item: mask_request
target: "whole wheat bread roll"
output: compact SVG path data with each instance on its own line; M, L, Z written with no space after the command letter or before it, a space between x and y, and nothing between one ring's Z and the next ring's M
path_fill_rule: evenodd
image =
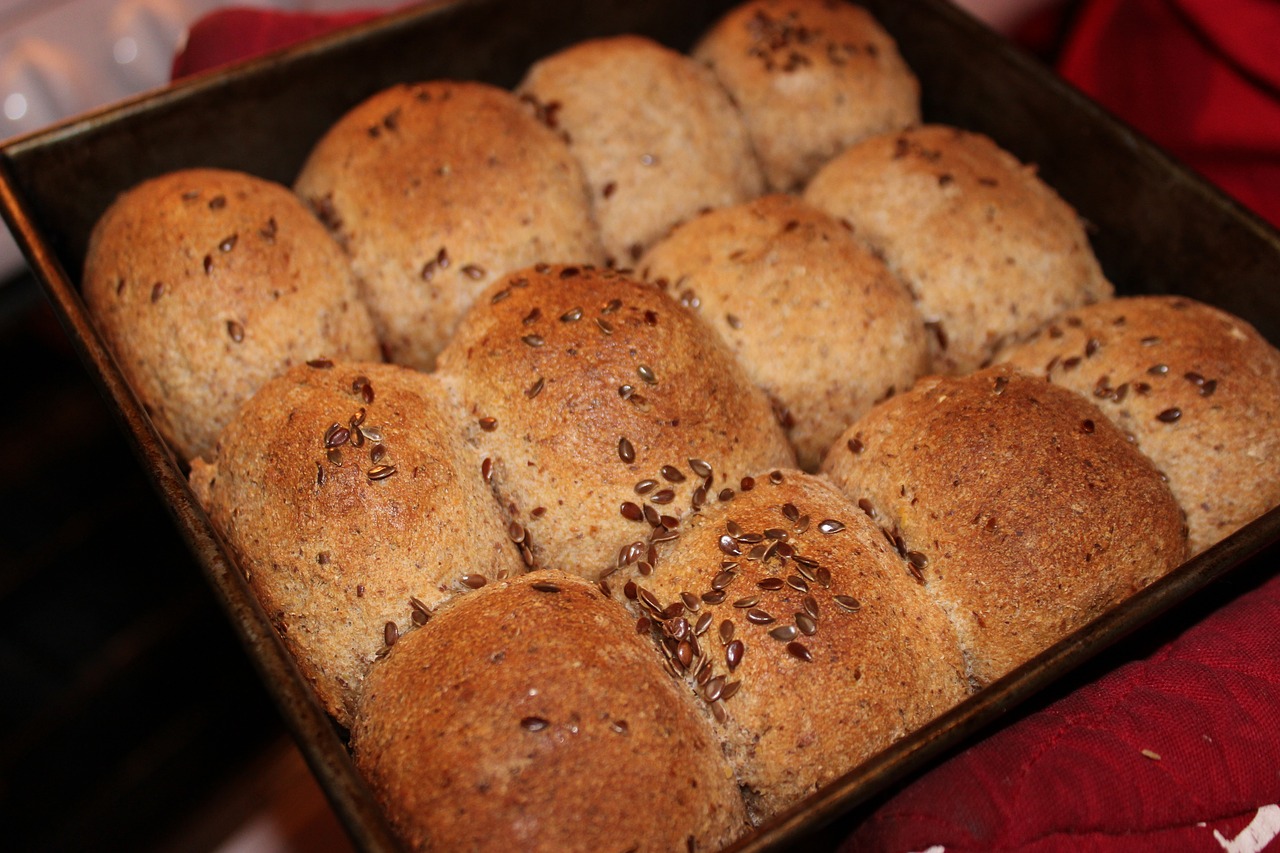
M487 284L508 271L544 261L594 263L603 260L583 173L559 136L546 128L510 92L477 82L436 81L395 86L370 97L342 117L314 146L294 185L345 248L360 279L390 361L429 370L465 310Z
M170 173L145 182L121 195L95 224L88 247L83 280L83 298L126 377L163 436L183 461L209 454L218 432L261 384L291 366L318 357L375 361L379 353L374 329L341 250L287 188L244 173L211 169L192 169Z
M968 693L959 643L945 613L913 579L904 560L862 511L823 479L789 470L758 476L756 487L683 522L679 538L664 546L648 577L635 572L621 591L660 641L672 670L684 677L714 719L714 728L738 774L753 822L761 822L810 794L952 706Z
M1155 462L1188 516L1192 554L1200 552L1280 503L1280 353L1245 322L1211 306L1180 296L1148 296L1119 299L1070 312L1054 320L1031 341L1009 348L999 358L1088 397Z
M547 124L563 133L590 182L595 213L610 265L628 266L673 225L705 208L739 203L762 193L763 180L740 115L730 98L708 69L686 56L639 36L627 35L581 42L533 64L516 91L536 103Z
M707 725L663 668L647 642L637 635L626 612L593 585L561 572L541 571L486 588L456 601L425 625L403 637L371 671L352 736L356 761L409 850L562 851L637 850L718 850L746 830L743 805L731 771Z
M704 35L692 51L694 58L710 66L740 107L769 188L776 191L798 191L824 163L850 145L868 136L920 123L920 85L898 51L895 41L863 7L831 0L753 0L731 10Z
M909 387L928 367L928 347L924 329L907 289L835 219L792 196L770 195L739 206L714 210L681 225L645 255L638 268L646 279L667 283L671 294L701 315L731 349L751 378L774 400L802 468L816 470L823 454L840 433L878 400Z
M261 605L328 709L344 725L350 722L366 670L385 645L454 594L523 569L481 475L479 464L456 439L442 411L443 393L432 378L394 365L317 363L296 367L266 385L245 405L220 436L213 463L196 462L191 475L192 488L237 559Z
M963 645L971 678L978 687L996 679L1180 564L1188 553L1184 516L1157 469L1090 403L1071 392L1005 365L959 378L929 378L877 407L848 429L824 460L823 471L888 533L929 592L948 613Z
M737 487L743 475L772 466L794 466L794 457L764 394L754 386L712 332L656 286L635 282L616 272L567 265L524 270L496 283L479 299L440 358L440 374L455 390L466 436L482 462L529 563L567 570L593 579L640 558L691 507L714 501L721 488Z
M1102 273L1077 215L1036 173L982 135L949 127L931 125L865 139L836 157L815 176L804 192L805 200L850 223L860 239L877 252L912 291L930 334L933 371L959 375L987 364L1002 345L1028 335L1061 312L1112 297L1113 289Z

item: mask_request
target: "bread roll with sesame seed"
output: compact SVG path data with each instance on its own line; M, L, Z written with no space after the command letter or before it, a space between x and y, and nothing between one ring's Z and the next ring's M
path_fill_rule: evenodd
M709 66L738 103L770 190L799 191L824 163L848 146L868 136L920 123L920 86L889 34L860 6L829 0L753 0L731 10L706 33L692 51L693 57Z
M650 576L634 575L621 591L638 614L648 617L673 669L681 673L714 720L714 729L735 768L753 821L760 823L828 783L962 700L968 691L959 644L945 613L910 575L907 564L864 513L826 481L794 470L756 478L757 486L686 520L679 529L681 536L663 548Z
M822 470L886 530L956 627L973 681L980 687L1001 676L1180 564L1187 555L1186 525L1181 511L1157 469L1094 406L1074 393L1008 366L996 366L962 378L931 378L878 406L849 428L825 459Z
M1280 503L1280 353L1244 321L1216 308L1180 296L1141 296L1086 307L1057 318L1031 341L1009 348L998 358L1088 397L1155 462L1188 516L1191 552L1197 554Z
M191 473L192 489L238 561L262 607L328 710L341 724L349 726L365 673L382 648L452 595L495 578L524 571L516 551L506 539L503 520L484 486L478 463L456 439L442 409L445 395L433 378L395 365L320 362L296 367L266 385L248 401L220 436L213 463L196 462Z
M440 358L440 374L455 390L467 440L485 465L501 505L507 509L528 561L595 579L613 570L620 563L643 559L650 544L691 507L711 502L720 488L737 486L743 475L771 467L794 467L794 456L764 394L752 384L713 333L656 286L635 282L611 270L552 266L520 271L495 284L481 296Z
M703 209L737 203L761 194L764 182L740 115L730 98L709 70L686 56L639 36L627 35L582 42L533 64L516 91L537 104L547 123L564 134L588 179L609 265L628 266L673 225Z
M402 639L371 670L352 735L355 760L409 850L559 851L720 849L747 829L737 784L709 729L624 612L593 585L563 572L544 571L496 584L466 596Z
M1113 288L1103 275L1077 214L1049 187L1036 177L1034 166L1024 166L985 136L951 127L932 125L876 136L850 147L820 170L803 193L807 201L854 226L857 236L879 254L912 291L930 334L932 368L938 373L963 374L989 363L1000 346L1028 335L1058 313L1112 297Z
M209 454L219 431L260 385L292 365L323 356L342 359L377 360L379 352L374 329L342 252L289 189L244 173L209 168L177 171L147 181L121 195L102 216L91 233L81 287L87 305L122 371L159 430L182 461Z
M815 471L830 443L877 400L909 387L929 366L925 330L905 287L835 219L792 196L771 195L737 206L715 210L682 224L646 254L639 267L646 279L670 282L671 292L700 315L722 338L750 375L773 399L803 469Z
M597 263L603 257L583 174L561 138L541 124L510 92L477 82L436 81L394 86L365 100L340 119L314 146L295 183L295 190L309 203L345 249L361 280L389 360L421 369L432 369L435 357L478 292L505 272L543 261Z

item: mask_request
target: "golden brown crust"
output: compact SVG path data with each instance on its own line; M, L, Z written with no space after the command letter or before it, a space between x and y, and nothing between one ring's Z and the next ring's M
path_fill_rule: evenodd
M707 69L691 59L645 38L630 35L582 42L533 64L517 91L536 102L548 123L565 133L587 177L607 256L615 265L627 266L673 225L703 209L737 203L761 194L764 183L740 116L726 92Z
M822 470L885 529L916 568L930 593L947 610L965 648L972 677L980 686L1002 675L1181 563L1187 554L1184 517L1157 470L1094 406L1072 393L1005 365L960 378L931 378L879 406L853 426L830 451Z
M798 191L822 165L846 147L868 136L920 123L919 83L900 55L895 42L866 10L848 3L829 0L752 0L730 11L706 33L693 50L694 58L709 65L739 105L770 190Z
M96 224L90 239L82 288L86 303L124 373L160 431L183 461L208 454L220 429L263 382L292 365L317 357L369 360L378 359L377 337L343 254L305 208L286 188L247 174L213 169L190 169L151 179L121 195Z
M1112 297L1113 289L1104 278L1075 212L1050 188L1037 178L1033 167L1024 166L984 136L954 128L933 125L873 137L849 148L821 170L806 189L805 200L850 223L861 240L883 255L888 265L909 287L931 332L933 370L950 374L969 372L989 362L1003 343L1025 337L1058 313Z
M713 715L715 728L743 786L752 819L758 823L803 798L960 701L968 691L959 644L945 614L909 575L907 565L865 515L825 480L795 471L757 478L757 487L684 522L679 538L664 548L652 573L613 589L650 620L674 671L682 673Z
M1132 435L1138 446L1168 478L1171 489L1187 513L1192 554L1200 552L1280 502L1280 354L1247 323L1213 307L1177 295L1124 298L1071 312L1054 320L1033 340L1005 351L999 358L1090 398L1122 430Z
M927 369L928 351L924 328L907 291L878 258L865 249L837 220L791 196L770 195L742 205L711 211L678 227L644 257L639 267L645 279L669 282L670 292L698 313L720 335L751 377L779 407L802 468L815 470L834 439L877 400L907 388Z
M267 384L242 409L220 437L214 463L193 466L192 488L235 554L261 604L332 715L348 725L366 670L384 644L388 622L400 633L413 625L415 610L425 613L472 584L523 571L516 551L505 538L503 521L483 484L478 463L457 441L442 411L443 394L431 377L393 365L347 364L324 366L299 366Z
M547 570L491 586L464 598L400 641L372 670L352 736L356 760L410 850L570 851L719 849L746 829L742 803L730 769L707 726L669 678L624 611L587 581Z
M294 186L346 248L363 285L382 339L392 361L429 370L463 312L486 285L508 271L542 261L600 263L602 254L582 172L559 136L546 128L511 93L482 83L441 81L394 86L369 98L340 119L314 147Z
M713 501L715 491L753 471L795 464L793 455L763 393L752 384L712 332L655 286L635 282L613 271L574 267L548 267L523 271L495 284L479 299L440 358L440 374L455 386L467 436L479 456L490 460L493 487L501 503L521 526L533 562L595 578L615 567L621 549L636 541L641 555L664 515L677 519L696 500ZM645 496L636 493L637 482L655 481ZM712 487L705 488L705 464L713 474ZM648 511L653 524L638 515Z

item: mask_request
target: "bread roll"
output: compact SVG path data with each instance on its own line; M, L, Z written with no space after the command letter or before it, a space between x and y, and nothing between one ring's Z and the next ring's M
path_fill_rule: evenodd
M799 191L822 165L849 145L870 136L920 123L919 83L902 58L892 38L863 7L831 0L752 0L728 12L702 38L693 50L694 58L709 65L740 106L752 144L760 160L768 188L777 191Z
M582 42L533 64L517 91L537 104L548 125L563 132L587 175L609 265L627 266L676 223L706 208L739 203L762 193L763 180L739 112L709 70L687 57L644 38L629 35Z
M1071 392L1007 366L998 366L961 378L931 378L882 404L849 428L825 459L822 470L887 532L957 629L973 682L985 686L1180 564L1187 554L1184 516L1158 471L1093 405Z
M1028 335L1061 312L1112 297L1113 289L1102 273L1075 212L1028 167L979 134L942 126L928 126L877 136L852 146L819 171L805 191L805 200L852 224L859 238L884 257L889 266L911 289L931 334L933 371L952 374L967 373L989 362L1002 345Z
M442 81L395 86L369 98L341 118L313 148L294 185L344 246L364 286L382 340L392 361L427 370L478 292L503 273L542 261L599 262L603 258L582 172L559 136L546 128L511 93L482 83Z
M430 377L393 365L316 363L296 367L261 388L220 436L214 463L196 462L191 475L193 489L243 569L258 600L331 714L344 725L349 724L366 670L384 645L454 594L523 569L497 508L484 486L479 464L456 440L442 412L443 394Z
M1084 308L1057 318L1032 340L1003 352L999 358L1088 397L1154 461L1187 514L1192 553L1198 553L1280 503L1280 353L1245 322L1215 308L1180 296L1146 296L1121 299Z
M697 312L719 334L745 368L749 377L769 394L779 411L802 468L814 471L834 439L877 400L910 386L928 367L928 348L924 329L907 290L874 255L862 246L838 221L791 196L771 195L737 206L711 211L678 227L644 256L639 268L646 279L669 283L671 293Z
M623 563L642 559L653 537L661 538L689 507L713 501L718 491L763 468L794 465L794 458L765 396L750 381L711 331L655 286L637 283L613 271L568 266L525 270L497 283L483 294L440 359L440 375L456 387L467 437L486 466L495 492L517 526L529 562L597 578Z
M777 471L756 478L758 486L687 520L680 528L680 537L664 547L650 577L636 576L621 590L652 623L674 670L683 674L714 717L716 731L738 773L752 819L759 823L819 788L960 701L968 691L957 638L946 616L910 575L907 564L860 509L824 480L795 471Z
M464 598L400 640L370 674L352 737L356 761L409 850L564 851L635 850L717 850L746 830L742 802L729 767L708 728L622 610L592 584L560 572L538 572L485 588Z
M82 284L85 301L122 371L160 431L182 461L209 454L219 431L260 385L290 366L318 357L369 360L378 359L377 337L342 252L287 188L247 174L213 169L190 169L151 179L121 195L95 225L89 242Z

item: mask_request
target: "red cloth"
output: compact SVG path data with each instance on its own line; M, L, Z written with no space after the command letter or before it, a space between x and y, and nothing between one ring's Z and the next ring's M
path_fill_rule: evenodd
M171 70L173 80L267 53L343 27L371 20L385 13L377 10L363 10L328 14L268 11L256 9L229 7L205 15L191 26L185 46L175 56Z
M1214 833L1233 840L1254 819L1280 833L1280 828L1280 689L1280 576L1213 614L1146 659L1130 663L981 742L918 780L874 813L847 842L846 851L922 851L939 845L947 851L1078 851L1223 850ZM1259 807L1272 806L1258 818Z
M1273 0L1093 0L1085 5L1065 45L1059 64L1059 73L1103 105L1275 225L1280 226L1280 4Z

